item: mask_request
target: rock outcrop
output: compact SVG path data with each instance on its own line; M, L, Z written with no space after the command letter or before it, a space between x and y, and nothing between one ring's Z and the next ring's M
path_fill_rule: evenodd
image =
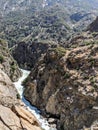
M17 81L18 79L21 75L21 71L20 71L18 66L16 62L11 55L8 48L7 42L1 39L0 40L0 69L1 69L10 77L12 81Z
M28 43L30 42L25 43L27 42L20 42L22 43L17 44L12 51L12 54L14 58L18 63L20 67L26 69L30 69L28 70L32 69L37 62L40 57L46 53L47 49L51 46L52 46L51 44L38 42Z
M98 25L97 27L98 23L98 17L89 25L88 30L90 30L92 32L98 32Z
M27 100L29 100L31 103L39 108L49 114L57 119L57 126L59 130L89 130L91 127L95 130L98 126L97 126L95 121L97 121L98 119L98 68L97 70L98 62L98 48L97 44L90 44L92 45L81 46L74 49L65 49L61 47L56 48L52 49L49 49L44 57L42 57L32 70L28 78L24 81L25 87L24 94Z
M18 94L14 86L8 76L0 69L0 130L41 130L40 126L36 118L28 111L27 110L24 106L24 104L19 100L21 99L17 99L17 94Z

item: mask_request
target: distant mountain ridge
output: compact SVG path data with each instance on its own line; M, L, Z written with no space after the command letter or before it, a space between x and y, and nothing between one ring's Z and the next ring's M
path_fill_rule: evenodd
M98 7L98 0L84 0L86 1L82 0L76 0L78 1L74 0L27 0L29 1L25 0L18 0L20 1L14 0L1 0L0 3L0 9L2 12L3 13L8 14L10 12L14 11L25 10L31 8L33 9L34 8L37 10L39 10L43 8L56 5L61 6L64 8L70 8L70 11L74 6L74 10L75 9L81 10L81 9L85 11L86 10L91 11L93 9L97 9Z

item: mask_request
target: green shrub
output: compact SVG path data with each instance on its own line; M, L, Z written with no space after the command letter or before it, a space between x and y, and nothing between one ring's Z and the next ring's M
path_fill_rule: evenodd
M16 98L19 99L20 99L20 97L19 93L17 93Z
M4 62L4 58L1 54L0 56L0 63L3 63Z
M92 75L89 79L92 84L94 84L95 81L93 76Z
M28 78L24 79L24 81L22 83L22 85L24 85L28 82Z
M13 62L11 65L11 69L13 73L16 69L16 64Z
M98 89L98 85L94 83L93 87L97 89Z
M64 79L70 78L70 74L66 72L64 76Z
M56 52L60 58L61 57L64 56L66 52L65 48L61 47L59 47L51 49Z

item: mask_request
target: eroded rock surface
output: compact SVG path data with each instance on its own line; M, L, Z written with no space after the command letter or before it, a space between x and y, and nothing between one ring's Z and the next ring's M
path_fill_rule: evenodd
M21 99L17 99L17 94L18 94L14 86L8 76L0 69L0 130L41 130L40 126L37 120L34 115L33 115L26 109L24 105L20 100Z
M94 105L98 107L98 82L97 84L98 76L98 68L97 70L98 62L98 47L95 43L95 45L90 45L78 47L74 49L70 49L66 50L65 49L60 47L48 50L48 51L44 57L39 60L39 61L32 70L31 73L25 82L25 89L24 94L26 98L27 99L33 104L39 108L47 113L50 113L50 115L57 118L57 125L59 130L77 130L89 128L93 125L94 122L98 120L98 109L94 109Z
M1 39L0 40L0 69L1 69L10 77L12 81L17 81L18 79L21 75L21 71L20 71L18 66L16 62L11 55L8 48L7 42Z
M21 68L28 69L32 69L37 62L40 57L46 53L47 49L51 46L53 46L47 43L35 42L30 43L30 42L25 43L27 42L21 42L19 43L18 43L12 51L12 54L15 59L18 63ZM54 45L55 47L55 44Z

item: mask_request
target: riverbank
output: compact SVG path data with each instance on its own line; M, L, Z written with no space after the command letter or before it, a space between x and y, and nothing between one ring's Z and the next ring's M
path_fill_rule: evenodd
M23 73L21 78L16 82L14 82L14 84L20 96L20 97L23 102L25 106L28 110L29 111L33 114L34 114L35 118L36 117L40 124L43 129L48 130L56 130L55 126L54 129L53 127L52 129L47 120L48 119L43 118L40 114L40 111L35 107L34 107L24 98L23 93L24 88L22 84L22 83L27 76L29 75L30 71L24 70L21 69L22 73Z

